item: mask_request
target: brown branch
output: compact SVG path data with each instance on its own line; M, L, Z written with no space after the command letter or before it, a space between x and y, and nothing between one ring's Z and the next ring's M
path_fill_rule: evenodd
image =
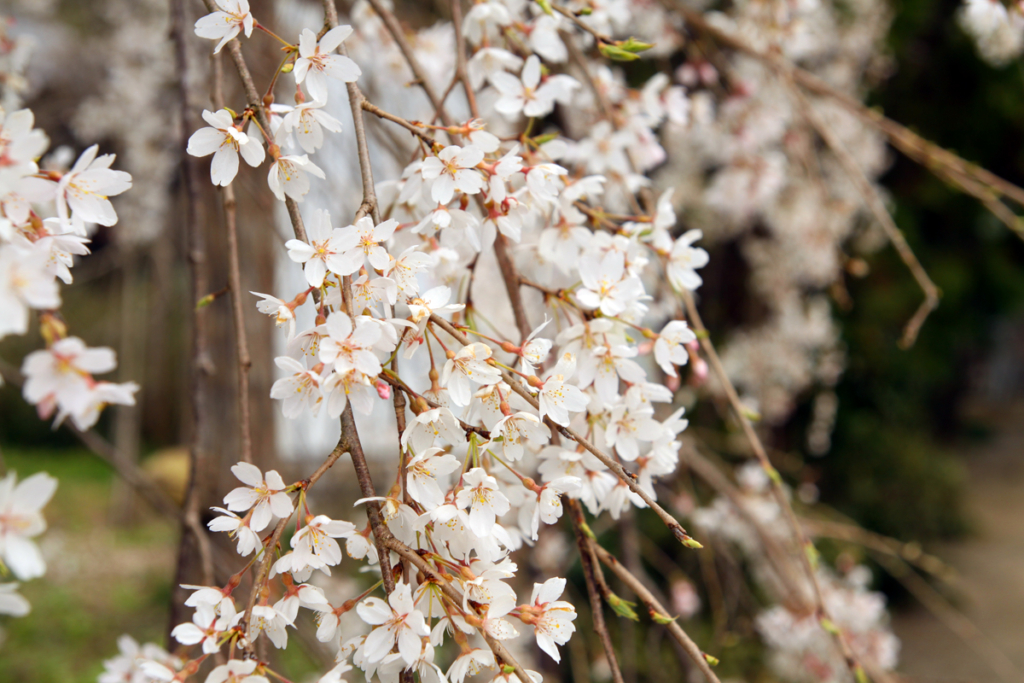
M599 559L644 603L653 618L657 617L656 621L665 625L671 635L682 647L710 683L720 683L718 678L708 663L702 651L671 616L639 579L638 579L610 553L597 543L591 543Z
M552 4L550 8L568 18L574 25L593 36L599 43L612 44L614 41L609 37L599 32L584 22L573 12L561 6Z
M507 240L504 235L499 233L494 242L494 252L506 287L516 324L521 337L520 343L524 343L532 330L523 304L520 287L521 282L514 264L508 251Z
M925 299L905 328L899 345L906 350L913 345L926 318L938 306L940 292L919 261L890 214L876 188L870 181L840 139L825 123L814 109L812 104L792 82L788 81L792 94L799 104L798 110L811 125L836 157L861 196L862 200L880 225L900 257L924 293Z
M598 635L608 661L614 683L624 683L612 641L603 614L602 594L599 590L596 577L595 554L589 543L589 538L583 528L584 524L583 512L578 500L567 499L566 502L578 548L592 614L593 629Z
M471 84L466 66L465 44L463 38L462 29L463 17L461 0L452 0L451 5L452 21L455 33L456 53L456 79L462 82L472 117L479 118L479 113L475 94ZM447 91L441 101L443 103L447 96Z
M236 200L233 184L229 184L222 188L222 199L228 247L228 275L235 335L238 378L238 398L240 447L242 461L249 463L253 462L251 434L251 417L249 387L249 374L252 364L247 338L242 298L244 290L241 285L237 223ZM219 54L213 57L213 103L216 110L224 107L223 86L223 65Z
M432 148L437 144L433 137L429 136L419 128L416 124L382 109L363 98L361 101L361 108L377 116L382 119L390 121L404 128L410 132Z

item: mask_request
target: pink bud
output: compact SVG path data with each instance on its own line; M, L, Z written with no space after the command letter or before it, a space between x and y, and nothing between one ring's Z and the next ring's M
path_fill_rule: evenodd
M691 365L692 371L691 369L690 383L694 386L702 386L707 380L709 370L707 362L700 358L699 358Z
M381 399L389 399L391 394L391 386L382 380L378 379L376 382L376 389L378 394Z

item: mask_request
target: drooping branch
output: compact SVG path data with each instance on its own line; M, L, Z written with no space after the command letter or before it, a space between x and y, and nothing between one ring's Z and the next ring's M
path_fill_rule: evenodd
M1005 197L1024 207L1024 190L996 175L923 138L906 127L830 85L817 76L796 66L777 53L760 50L708 22L700 12L690 9L679 0L660 0L664 6L682 16L688 26L710 37L718 44L757 60L813 94L829 98L885 134L890 142L908 157L981 200L986 193L978 186L986 187L992 200L984 203L1019 237L1024 240L1024 227L1019 219L1006 217L1007 210L993 195Z
M926 318L939 304L939 290L922 266L886 207L876 188L868 179L859 165L836 134L825 123L814 109L812 104L794 84L790 83L790 90L799 104L798 111L808 121L838 160L868 208L885 233L901 259L924 292L925 298L914 315L905 327L900 346L905 349L913 345Z

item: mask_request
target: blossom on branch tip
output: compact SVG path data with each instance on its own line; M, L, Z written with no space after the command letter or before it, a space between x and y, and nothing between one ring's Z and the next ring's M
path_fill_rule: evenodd
M354 30L349 26L338 26L328 31L318 42L315 33L306 27L299 36L298 57L295 62L293 73L297 84L304 82L313 99L320 102L326 102L328 98L327 76L346 83L356 82L361 74L359 66L351 59L342 55L332 54Z
M216 0L216 4L220 9L197 20L194 27L196 35L203 38L220 41L214 49L214 54L218 54L224 45L244 30L246 38L251 37L255 23L255 19L251 13L248 0Z
M430 182L431 198L440 204L448 204L452 199L456 191L470 195L479 193L486 185L483 175L474 168L483 161L484 152L474 145L463 147L451 145L441 150L437 156L429 156L422 162L421 173L424 180Z
M497 518L509 511L510 505L508 498L500 491L496 478L487 474L484 469L477 467L469 470L462 478L462 488L456 495L456 505L461 509L469 508L469 529L478 537L484 537L491 533Z
M357 244L355 236L339 228L332 228L329 212L323 209L315 211L307 230L308 243L297 239L288 240L285 245L288 250L288 258L295 262L304 264L304 273L310 286L320 288L328 271L343 276L350 275L358 270L362 261L353 251Z
M271 165L268 177L268 185L279 201L285 201L286 196L297 202L301 202L310 189L310 181L306 174L311 174L324 180L325 175L322 169L308 159L306 154L300 155L282 155Z
M98 145L93 145L84 151L70 171L64 174L58 183L57 200L57 212L60 222L76 234L85 235L85 224L90 222L110 227L117 223L117 216L109 197L121 194L132 187L132 177L129 173L109 169L116 155L108 154L97 157Z
M235 488L224 497L224 502L231 511L244 511L253 509L250 525L254 532L259 532L266 528L274 517L283 518L290 516L294 508L290 497L285 491L286 485L278 472L274 470L268 471L265 476L256 466L249 463L239 462L231 468L232 473L246 486Z
M19 485L15 472L10 472L0 482L0 565L5 565L16 578L23 581L37 578L45 574L46 564L38 547L31 539L45 531L46 524L41 511L53 496L57 486L57 480L43 471L23 479Z
M399 581L386 602L376 597L367 598L355 608L361 619L375 628L366 638L361 649L367 660L371 662L380 662L397 644L400 655L407 665L411 666L420 656L422 649L421 638L430 634L423 615L414 605L409 584Z
M214 112L204 110L202 116L209 126L198 130L189 138L187 149L188 154L198 157L203 157L213 154L211 166L211 180L215 186L228 186L237 174L239 164L238 159L239 153L248 165L255 168L262 164L265 158L265 151L259 138L245 133L235 126L232 115L226 108Z

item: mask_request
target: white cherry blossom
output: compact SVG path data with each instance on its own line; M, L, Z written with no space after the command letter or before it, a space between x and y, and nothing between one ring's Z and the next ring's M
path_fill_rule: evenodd
M279 201L285 201L286 196L298 202L302 202L310 187L310 183L307 173L322 179L326 177L322 169L308 159L308 155L282 155L271 165L268 177L268 183L270 188Z
M397 643L399 653L407 665L411 666L420 656L422 649L421 637L429 636L429 630L422 614L414 605L409 584L400 581L395 587L387 601L372 597L361 602L356 608L358 615L367 623L376 627L366 638L361 649L369 662L380 662Z
M250 526L254 531L259 532L266 528L274 517L282 518L290 516L294 508L290 496L285 492L286 486L280 474L275 470L270 470L264 475L256 466L249 463L239 462L231 468L232 473L246 486L235 488L224 497L224 502L228 509L234 511L244 511L252 509Z
M678 289L694 291L702 284L702 279L695 271L708 264L709 258L708 253L702 248L692 246L695 241L703 238L702 231L694 229L688 231L676 240L668 257L667 275L672 285Z
M315 417L318 413L322 404L321 376L291 357L283 356L275 358L275 364L280 368L292 374L275 381L271 389L270 397L282 401L281 408L285 417L293 419L299 416L303 411L307 410Z
M46 572L46 564L38 547L31 539L45 531L46 524L41 511L53 496L57 486L57 480L43 472L32 475L18 483L15 473L11 472L0 481L0 560L17 579L24 581L40 577Z
M483 161L484 153L478 147L471 145L464 147L450 145L441 150L437 156L430 156L425 159L421 167L421 173L424 180L430 182L431 194L432 199L440 204L448 204L452 199L456 191L470 195L479 193L486 185L484 176L474 168Z
M354 235L338 228L332 228L329 212L317 209L307 227L308 243L295 239L288 240L285 245L288 250L288 257L295 262L304 264L304 272L308 283L314 287L320 288L328 271L343 276L350 275L360 268L361 262L352 252L357 243Z
M484 537L491 533L497 518L510 510L509 499L501 492L495 477L488 475L484 469L477 467L469 470L462 478L463 488L456 494L456 503L460 509L469 509L469 527L477 537Z
M239 164L238 159L240 153L247 164L254 168L262 164L265 158L265 151L258 137L248 135L234 125L232 114L224 108L215 112L203 110L202 117L210 126L198 130L189 138L187 150L188 154L198 157L203 157L213 154L211 166L211 179L214 185L223 186L229 185L237 174Z
M117 223L117 216L109 197L121 194L132 187L132 178L128 173L109 169L115 158L111 153L97 157L98 145L93 145L84 151L70 171L64 174L59 181L57 197L57 213L62 223L78 234L85 235L84 223L95 223L105 226L111 226Z
M224 45L244 30L246 38L251 37L254 27L255 21L250 9L248 0L216 0L216 4L220 9L197 20L195 24L195 33L200 37L212 40L220 40L214 49L214 54L218 54Z
M480 385L488 385L498 383L502 377L499 369L486 363L487 359L491 358L492 352L490 347L481 343L472 343L462 348L447 361L442 371L441 382L448 389L451 400L458 406L468 406L472 397L472 389L471 382Z
M654 345L654 354L656 361L664 372L668 375L676 377L677 373L675 369L675 365L685 365L690 358L685 345L696 340L696 335L683 320L674 320L667 323L659 334Z
M553 658L557 662L561 660L557 645L564 645L575 631L573 622L576 618L575 608L569 602L558 600L564 591L566 581L562 578L552 578L542 584L535 584L531 599L529 623L533 625L538 646Z
M446 475L458 469L459 465L458 459L450 453L443 452L441 448L433 447L425 450L408 461L407 468L407 486L410 496L428 510L438 507L444 503L444 495L438 483L438 477Z
M307 28L303 29L299 41L299 55L295 62L294 71L296 83L304 83L313 99L320 102L326 102L328 97L328 77L347 83L355 82L361 74L359 66L349 58L341 55L332 54L352 32L351 26L337 26L326 33L318 42L315 33Z

